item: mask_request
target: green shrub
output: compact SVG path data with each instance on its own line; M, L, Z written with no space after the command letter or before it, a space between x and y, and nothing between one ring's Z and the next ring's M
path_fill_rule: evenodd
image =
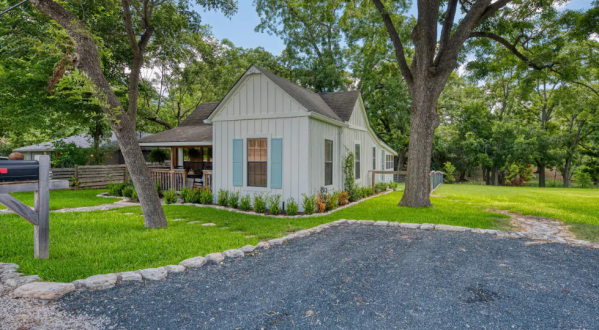
M578 186L582 188L586 188L590 187L593 183L592 179L591 174L586 171L586 167L582 166L576 170L576 171L573 176L574 180L577 182Z
M123 196L126 197L131 198L133 193L134 189L131 185L127 185L127 186L123 188L122 193Z
M162 164L168 159L170 158L170 151L162 149L153 149L148 156L148 160L153 163Z
M132 192L131 199L135 201L139 202L139 198L137 193L135 189L133 187Z
M177 202L178 197L176 191L173 189L169 190L168 190L163 193L164 197L164 202L167 204L173 204Z
M209 189L202 189L204 190L200 190L200 200L201 204L213 204L213 195L211 190Z
M362 187L361 189L362 191L362 195L365 197L363 198L369 197L373 195L373 191L372 187Z
M389 185L387 185L389 184L384 182L380 182L375 184L374 191L377 194L383 192L387 190Z
M531 165L525 164L515 163L511 163L504 168L506 177L506 185L511 186L523 186L526 182L531 180L534 176Z
M227 205L229 202L229 191L227 190L220 189L218 193L217 201L218 205L223 206L227 206Z
M185 203L200 203L201 199L201 191L198 189L188 189L185 194L185 198L184 199ZM182 197L183 199L183 194Z
M316 209L316 196L314 195L306 195L304 192L303 197L304 197L303 201L303 205L304 213L308 215L310 215L314 213Z
M187 195L191 193L192 189L185 187L180 190L180 197L183 201L187 203Z
M389 186L392 190L397 191L399 187L399 183L394 181L392 181L389 185Z
M238 208L239 204L239 200L240 192L238 191L234 192L229 192L228 203L231 207L236 208Z
M156 183L155 186L155 188L157 192L159 197L163 197L163 193L161 187L159 183Z
M563 188L563 183L562 181L550 180L551 181L546 181L546 187L557 188Z
M451 162L447 162L444 164L443 171L444 172L443 179L444 183L454 183L455 181L454 173L456 169L456 168Z
M251 199L249 195L246 195L241 198L239 207L241 210L248 211L252 209L251 204Z
M339 194L341 194L337 191L330 194L325 194L326 205L325 210L326 211L334 210L338 206Z
M110 184L106 187L109 189L109 194L112 196L123 196L123 191L126 186L127 188L127 183L117 183L115 184Z
M292 197L288 199L287 204L286 214L290 216L292 216L297 215L298 211L298 205Z
M261 193L255 193L254 196L254 210L259 213L262 213L266 212L267 208L267 201L268 197Z
M268 199L268 208L271 214L276 215L278 215L281 211L281 195L277 194L273 195L271 195Z

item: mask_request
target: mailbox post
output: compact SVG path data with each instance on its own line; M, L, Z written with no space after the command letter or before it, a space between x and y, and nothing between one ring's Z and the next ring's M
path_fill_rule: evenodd
M50 190L57 189L67 189L69 185L67 180L49 180L50 172L50 156L44 155L35 156L36 162L26 161L2 161L0 164L0 182L15 182L32 180L37 180L37 182L26 182L15 184L0 185L0 203L34 225L34 257L40 259L45 259L49 258L49 204ZM33 191L34 195L35 206L33 210L28 206L22 203L8 193ZM32 171L36 166L37 162L37 175Z

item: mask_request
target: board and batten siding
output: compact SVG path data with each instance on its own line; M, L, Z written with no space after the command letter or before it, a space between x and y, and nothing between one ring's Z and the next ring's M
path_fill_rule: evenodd
M305 156L309 154L309 133L307 112L305 108L262 74L251 74L220 107L219 111L213 119L213 188L216 195L220 189L232 191L239 191L241 196L248 195L253 196L254 193L281 194L283 203L291 197L299 204L301 210L302 193L309 191L309 157ZM267 187L248 187L247 164L248 153L247 144L247 138L267 138ZM272 138L282 138L282 188L271 188ZM234 186L233 181L233 143L234 139L243 139L243 159L242 163L243 173L242 186Z

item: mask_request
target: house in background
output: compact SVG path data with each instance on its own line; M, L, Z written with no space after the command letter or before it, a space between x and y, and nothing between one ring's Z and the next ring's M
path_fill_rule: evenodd
M355 153L354 173L357 184L362 186L371 185L372 176L368 173L373 170L393 170L394 158L397 153L376 136L369 124L360 91L349 91L317 94L258 67L251 65L220 103L203 103L178 127L140 140L140 145L146 147L171 147L176 158L174 165L184 169L190 169L194 167L190 151L199 156L203 167L212 169L212 187L216 192L220 189L239 191L241 195L257 193L280 194L283 202L293 197L301 206L302 194L313 194L324 190L331 191L343 189L343 160L350 151ZM378 175L377 181L392 181L392 175Z
M88 149L93 147L93 139L91 135L85 133L65 138L19 148L13 149L13 152L18 152L23 154L26 160L33 160L36 155L53 155L55 142L61 141L65 143L73 143L80 148ZM101 143L101 147L109 147L114 146L114 150L110 151L107 155L104 165L124 164L124 159L117 142L116 136L112 133L109 139ZM142 148L142 151L146 160L151 149L146 148ZM142 133L138 133L139 137L147 136L149 134Z

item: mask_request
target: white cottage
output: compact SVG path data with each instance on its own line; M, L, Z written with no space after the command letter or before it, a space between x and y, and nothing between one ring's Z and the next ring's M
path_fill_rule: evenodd
M378 138L369 124L360 91L348 91L318 94L303 88L256 66L251 66L238 81L220 103L209 104L213 111L206 111L207 106L198 106L198 115L192 114L185 123L188 129L195 127L205 130L207 124L212 126L211 142L202 135L202 141L190 141L191 134L182 142L176 128L141 140L141 146L186 146L209 147L213 178L212 187L214 191L221 190L240 191L241 195L256 193L281 194L284 202L293 197L301 206L302 194L314 194L325 188L329 191L343 190L342 161L349 151L355 152L355 177L358 185L371 185L372 176L368 173L373 170L393 170L395 151ZM187 168L183 151L178 151L178 165ZM392 176L388 174L384 181L392 180Z

